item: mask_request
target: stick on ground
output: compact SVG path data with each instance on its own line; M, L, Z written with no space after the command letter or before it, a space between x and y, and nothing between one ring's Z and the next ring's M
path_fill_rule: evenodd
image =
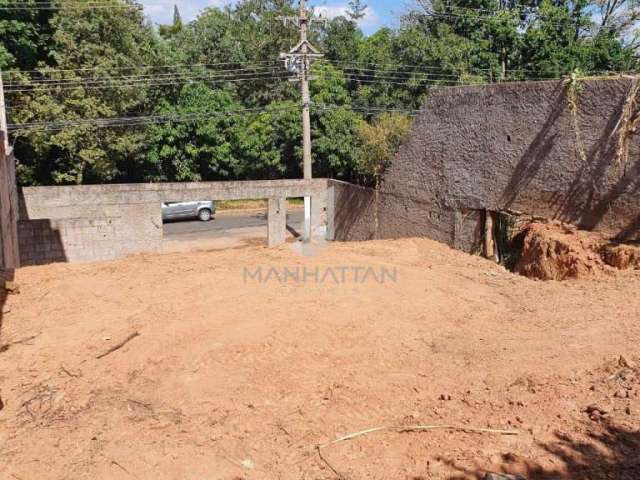
M390 430L401 432L436 430L449 430L476 433L486 433L504 435L518 435L520 432L516 430L505 430L485 428L479 428L459 426L449 425L409 425L407 426L384 426L371 428L352 433L326 443L317 446L318 449L327 447L336 443L348 440L374 432Z
M123 340L117 344L113 346L106 351L96 356L96 359L100 359L108 355L121 348L134 338L140 335L139 331L134 331L134 332L130 334Z

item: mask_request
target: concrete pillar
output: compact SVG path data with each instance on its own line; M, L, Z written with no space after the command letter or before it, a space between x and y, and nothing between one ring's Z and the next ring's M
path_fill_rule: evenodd
M329 182L327 192L327 200L326 215L327 223L326 240L330 241L335 240L336 232L335 222L336 214L336 203L337 187L334 186L330 180Z
M326 209L327 205L327 196L325 191L324 194L316 194L311 197L311 238L318 240L325 240L327 233L327 213Z
M285 242L286 236L286 198L282 197L277 198L268 198L268 246L276 246Z

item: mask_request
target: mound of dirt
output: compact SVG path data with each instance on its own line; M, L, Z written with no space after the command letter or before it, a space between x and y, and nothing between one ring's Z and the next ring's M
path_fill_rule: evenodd
M589 278L602 274L609 275L614 274L617 270L640 269L640 246L614 243L602 234L580 230L575 226L555 221L531 221L524 225L519 234L523 239L519 260L513 270L529 278L544 280L557 280Z
M592 277L599 273L609 273L613 271L601 257L600 252L606 240L599 234L579 230L574 226L555 221L547 223L532 222L525 228L523 246L520 259L516 265L515 271L529 278L545 280L563 280L571 278L575 279Z
M627 269L629 268L640 269L640 247L621 244L617 245L613 244L604 246L601 250L601 255L603 259L608 265L621 269Z

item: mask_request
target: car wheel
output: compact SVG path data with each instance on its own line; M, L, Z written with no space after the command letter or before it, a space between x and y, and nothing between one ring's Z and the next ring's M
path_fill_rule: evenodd
M198 212L198 217L200 221L204 221L205 222L210 220L212 215L211 211L208 209L203 209Z

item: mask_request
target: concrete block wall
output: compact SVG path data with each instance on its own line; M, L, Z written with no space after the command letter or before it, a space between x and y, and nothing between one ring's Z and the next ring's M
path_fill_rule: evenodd
M327 239L340 241L367 240L375 238L375 195L373 190L362 187L345 182L333 180L329 180L327 191Z
M162 201L182 201L198 199L228 200L262 198L277 199L311 196L313 205L312 226L314 231L324 235L327 222L327 179L322 179L308 180L287 180L265 181L98 185L23 188L20 193L19 241L20 253L24 266L61 261L85 261L114 259L132 253L161 251L163 239L161 205ZM283 239L286 224L274 216L268 221L275 224L271 232L271 238Z
M104 259L116 258L118 253L114 246L117 240L120 226L120 219L116 217L110 217L92 219L84 218L50 220L52 219L24 220L18 222L21 261L23 266L43 264L64 261L90 261L97 258Z

